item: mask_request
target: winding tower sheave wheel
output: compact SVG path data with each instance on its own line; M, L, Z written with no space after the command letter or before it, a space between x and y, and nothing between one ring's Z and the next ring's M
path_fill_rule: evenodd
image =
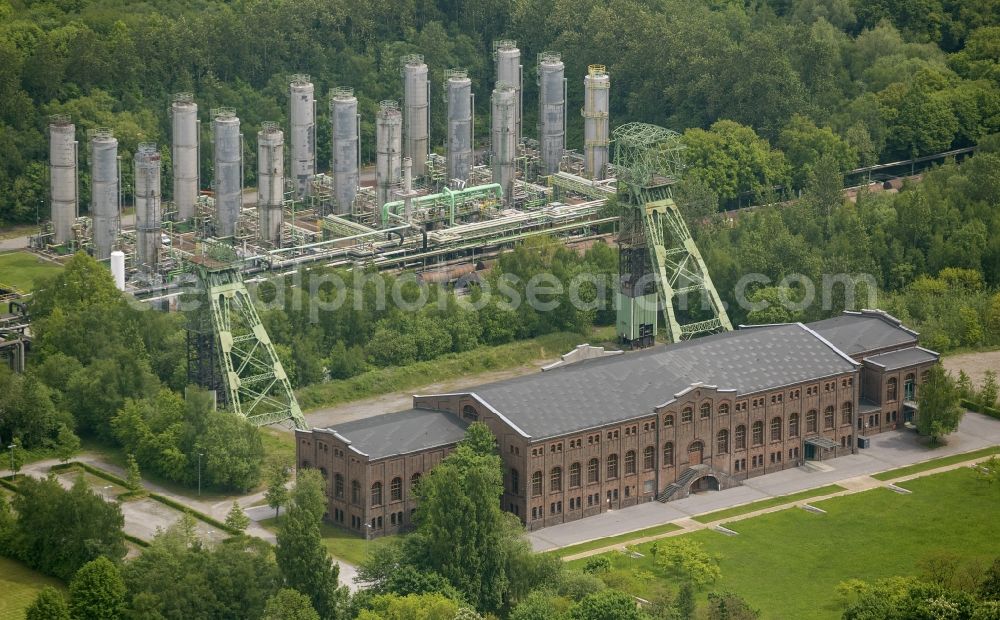
M671 187L679 179L683 169L683 146L677 133L657 126L640 123L629 123L616 128L612 135L615 146L614 165L618 183L616 198L621 211L619 241L621 282L616 298L618 337L633 347L652 346L657 330L657 307L662 308L670 342L676 342L704 334L732 330L732 325L699 251L672 196Z
M205 291L206 305L201 311L209 314L213 335L213 345L221 375L220 387L224 389L228 408L257 426L261 426L290 420L297 429L307 429L306 423L292 389L290 382L266 330L261 321L245 284L237 268L206 259L198 261L198 273Z

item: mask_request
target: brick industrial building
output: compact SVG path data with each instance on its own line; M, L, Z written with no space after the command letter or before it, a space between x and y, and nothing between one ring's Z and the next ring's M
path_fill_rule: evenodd
M469 422L483 421L497 437L504 468L502 506L536 529L643 502L681 498L696 490L729 488L748 478L854 452L867 435L893 429L913 420L919 386L939 355L918 346L917 334L883 311L861 311L814 323L757 326L632 353L603 355L573 363L563 363L539 373L474 388L466 392L414 396L412 409L310 431L296 431L298 467L318 467L328 479L329 518L336 523L375 537L409 527L415 506L414 485L457 444Z

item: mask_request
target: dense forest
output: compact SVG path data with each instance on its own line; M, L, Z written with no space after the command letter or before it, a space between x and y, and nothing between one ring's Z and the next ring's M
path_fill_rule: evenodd
M530 137L537 93L533 59L541 50L560 50L566 63L571 111L582 106L582 78L589 63L606 64L612 77L611 124L639 119L684 132L689 148L690 175L722 200L804 188L810 170L825 153L842 169L970 145L1000 128L1000 66L997 49L999 10L996 0L746 0L566 2L551 0L453 2L422 0L364 2L304 0L215 2L188 0L146 3L117 0L3 0L0 9L0 225L32 222L47 215L45 126L50 113L71 114L83 142L87 128L111 127L120 139L120 153L127 162L139 142L157 142L169 164L167 107L173 92L193 91L205 122L212 107L233 106L242 119L244 135L252 136L263 120L287 121L287 80L291 73L311 74L320 94L333 86L352 86L359 97L366 157L374 155L373 120L378 100L401 98L399 59L405 53L422 53L431 69L433 145L443 146L442 71L453 66L468 68L476 89L478 136L485 136L492 76L491 43L501 36L518 40L525 67L525 126ZM329 126L320 104L318 168L329 168ZM86 148L81 148L81 213L89 201ZM581 147L582 123L569 114L569 147ZM202 149L203 179L210 179L210 149ZM253 185L254 149L247 149L247 182ZM203 144L209 144L208 123L202 122ZM169 199L169 165L162 185Z

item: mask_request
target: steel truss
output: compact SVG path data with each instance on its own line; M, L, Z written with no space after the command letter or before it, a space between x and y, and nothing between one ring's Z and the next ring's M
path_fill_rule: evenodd
M671 343L702 334L733 330L731 323L698 249L671 194L671 186L678 180L683 169L682 146L679 134L653 125L630 123L617 128L613 134L616 147L615 160L618 182L617 196L621 211L619 242L622 271L621 288L618 297L618 329L620 338L637 347L652 344L656 328L655 311L650 310L651 292L648 282L653 279ZM674 308L674 299L697 293L711 317L705 320L682 322Z
M303 429L307 427L288 378L256 310L252 299L236 267L211 267L201 263L199 267L199 276L206 292L208 312L214 336L211 343L217 354L217 363L222 375L219 388L223 386L228 406L232 411L258 426L291 420L296 428Z

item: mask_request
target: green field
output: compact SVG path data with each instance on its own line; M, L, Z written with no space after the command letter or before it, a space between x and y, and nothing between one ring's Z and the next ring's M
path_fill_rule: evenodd
M561 558L584 552L638 539L667 533L679 530L680 526L671 523L667 523L648 528L615 536L603 538L557 549L547 552Z
M63 268L49 261L43 260L28 252L11 252L0 254L0 286L5 285L12 286L24 292L31 292L37 281L52 274L57 273Z
M729 518L780 505L826 495L846 490L843 486L834 484L787 495L773 497L693 517L695 521L706 523Z
M561 332L491 347L482 347L459 353L451 353L432 360L413 363L405 366L374 369L349 379L332 381L312 385L299 389L296 394L301 407L304 411L398 391L420 387L433 383L484 372L510 369L542 359L554 359L582 343L598 344L614 337L614 327L595 328L588 336L572 332Z
M383 536L369 541L357 534L346 529L324 522L321 525L321 534L323 542L332 556L336 559L340 559L351 564L357 565L365 559L370 549L399 537L397 535ZM280 518L272 518L259 521L260 525L269 530L276 533L280 522Z
M872 476L874 478L881 481L885 481L946 466L953 464L983 457L988 457L996 454L1000 454L1000 446L994 446L982 449L971 452L943 457L879 473Z
M0 620L24 620L24 611L34 599L38 591L47 585L51 585L62 588L61 582L37 572L17 561L0 557Z
M836 590L837 583L853 578L869 580L888 576L915 574L915 564L930 554L947 550L969 560L991 561L1000 554L1000 492L977 478L973 471L964 468L902 483L913 494L903 495L881 488L813 503L828 514L815 514L794 507L728 525L740 534L730 537L708 529L687 535L703 544L707 551L718 558L723 578L711 589L735 591L763 612L763 618L838 618L842 611ZM652 561L649 542L635 548L646 557L632 558L620 553L609 553L614 569L603 577L610 584L647 599L662 591L676 592L677 583L670 583ZM568 565L580 568L587 560L575 560Z

